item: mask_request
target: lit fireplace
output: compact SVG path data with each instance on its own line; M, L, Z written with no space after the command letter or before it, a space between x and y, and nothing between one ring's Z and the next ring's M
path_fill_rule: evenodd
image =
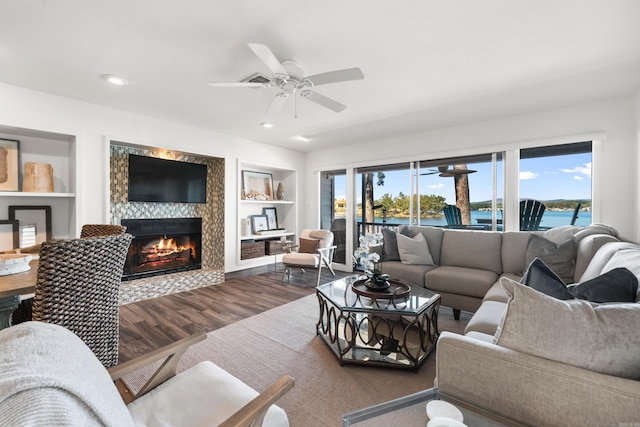
M135 236L129 249L124 271L124 280L201 268L201 248L202 226L201 218L172 218L170 219L122 219L121 224L127 226L127 232Z

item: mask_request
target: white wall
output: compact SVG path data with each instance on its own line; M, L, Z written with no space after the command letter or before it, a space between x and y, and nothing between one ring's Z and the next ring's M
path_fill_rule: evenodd
M534 143L538 141L559 142L572 135L594 136L607 135L602 144L602 158L594 168L593 180L595 203L600 204L600 210L594 209L594 222L610 224L620 232L622 237L636 241L640 240L639 230L640 212L638 178L640 112L635 109L640 103L640 97L635 95L604 100L545 111L442 129L433 130L418 134L337 147L310 153L306 156L305 187L301 193L306 195L301 223L310 227L319 222L316 206L319 198L318 187L314 174L319 170L338 169L403 161L445 157L463 154L509 150L522 143ZM336 163L336 159L351 159L343 163ZM570 139L564 142L578 142Z
M57 96L0 83L0 125L47 131L78 136L77 153L79 161L78 184L76 199L80 206L77 224L108 222L108 187L104 184L108 176L108 152L104 147L109 138L133 144L169 149L191 153L225 158L225 271L234 271L244 267L238 266L236 258L238 241L237 189L237 166L239 158L244 162L296 170L304 163L304 154L297 152L201 129L182 125Z

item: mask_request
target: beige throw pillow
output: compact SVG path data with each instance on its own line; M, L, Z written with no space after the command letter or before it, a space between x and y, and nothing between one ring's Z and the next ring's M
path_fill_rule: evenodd
M413 238L402 235L404 234L397 233L397 242L400 259L403 264L426 265L435 265L435 264L431 255L426 241L423 234L419 233L415 236Z
M637 359L640 354L640 304L634 303L610 304L596 304L581 300L558 300L507 278L502 278L500 283L509 296L505 315L495 335L495 344L525 353L602 373L631 379L640 380L640 364Z

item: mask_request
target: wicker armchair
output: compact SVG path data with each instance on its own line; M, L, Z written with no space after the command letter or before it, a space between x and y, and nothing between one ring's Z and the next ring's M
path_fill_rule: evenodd
M82 226L80 238L85 238L106 236L124 234L126 231L126 226L109 224L86 224Z
M95 354L105 367L115 366L118 361L119 323L119 292L124 264L130 243L133 238L129 233L114 236L61 240L43 242L41 246L35 293L32 306L32 319L60 325L70 330L80 337Z

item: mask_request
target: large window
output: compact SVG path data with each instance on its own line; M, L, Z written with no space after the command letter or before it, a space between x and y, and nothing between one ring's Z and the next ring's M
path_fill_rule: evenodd
M541 230L571 224L587 226L591 223L592 184L591 180L592 162L592 142L586 142L577 143L524 149L520 150L519 177L519 192L521 200L530 199L541 201L545 207L540 224Z
M334 244L336 248L333 261L342 264L346 264L347 260L346 251L346 223L347 201L346 170L322 172L321 181L321 228L333 231L334 235Z

